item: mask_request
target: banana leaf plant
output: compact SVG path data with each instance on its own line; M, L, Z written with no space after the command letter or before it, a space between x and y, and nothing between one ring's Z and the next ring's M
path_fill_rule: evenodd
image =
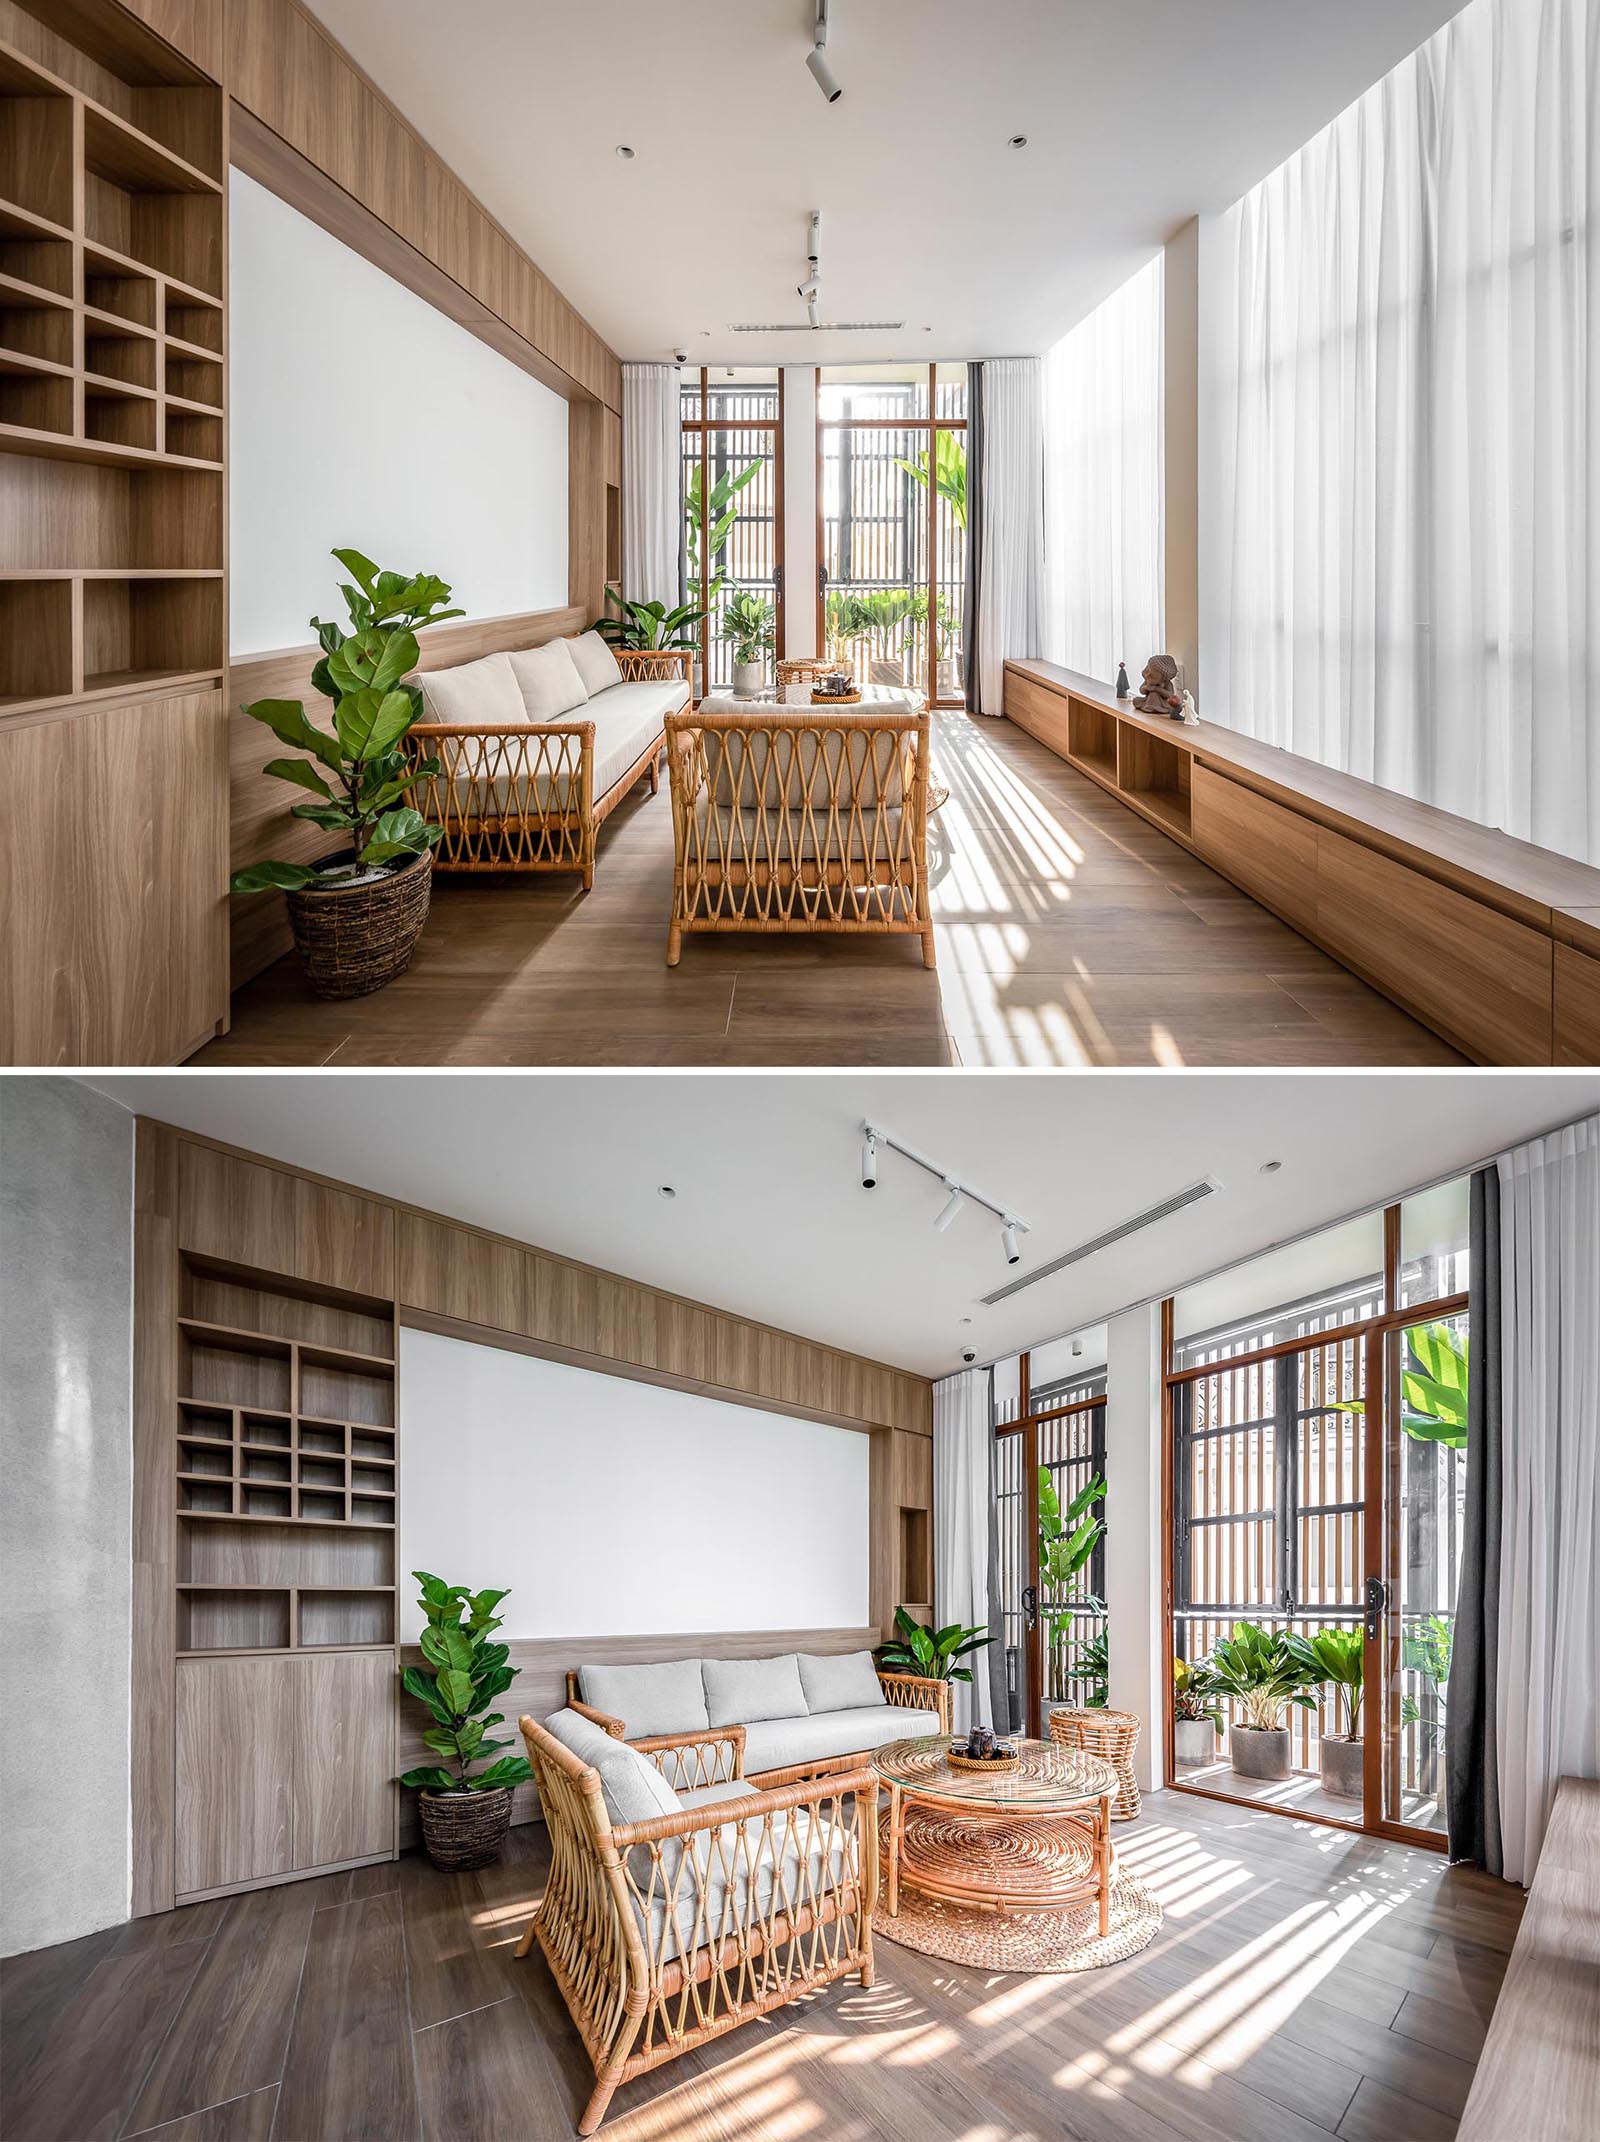
M1317 1670L1319 1684L1333 1687L1343 1738L1359 1738L1364 1678L1364 1636L1360 1626L1334 1626L1323 1628L1303 1640ZM1418 1703L1410 1696L1401 1697L1399 1721L1403 1726L1416 1722L1421 1715ZM1416 1660L1403 1654L1402 1666L1412 1666Z
M1470 1343L1468 1334L1440 1320L1409 1327L1403 1334L1408 1360L1401 1377L1401 1420L1405 1433L1419 1441L1434 1442L1449 1448L1464 1449L1467 1443ZM1340 1401L1329 1410L1357 1412L1364 1410L1364 1400Z
M313 686L333 703L332 733L311 722L301 701L262 700L242 710L307 757L273 759L263 770L308 792L314 800L293 805L291 814L348 837L352 855L309 865L269 860L235 871L230 884L234 893L337 887L436 844L442 833L403 800L419 776L439 771L436 759L412 764L399 746L424 709L420 688L405 681L419 660L418 628L466 613L446 607L452 590L437 576L382 571L355 549L336 549L332 554L352 576L341 588L353 630L312 617L323 653L312 672Z
M689 578L694 585L699 582L702 553L714 569L738 516L737 496L757 477L765 463L759 457L738 470L726 471L715 480L708 498L705 491L703 463L692 466L686 486L686 543ZM722 583L720 574L712 580L710 592L714 595Z
M995 1639L984 1629L953 1624L941 1629L920 1625L912 1619L902 1605L895 1612L895 1625L903 1641L886 1644L878 1656L885 1671L939 1680L971 1682L971 1671L957 1662L962 1658L989 1645Z
M508 1664L509 1648L490 1639L503 1622L493 1611L508 1594L505 1590L472 1590L414 1570L426 1623L419 1640L426 1669L405 1668L403 1688L425 1706L433 1720L422 1739L443 1761L414 1768L399 1778L401 1784L436 1793L480 1792L525 1783L533 1774L525 1756L504 1756L474 1774L469 1766L513 1745L510 1740L490 1740L484 1736L505 1718L489 1707L518 1675Z
M1093 1513L1093 1504L1104 1499L1106 1484L1102 1477L1093 1477L1063 1511L1050 1467L1038 1466L1039 1549L1039 1590L1041 1601L1053 1606L1069 1601L1103 1613L1103 1602L1088 1590L1076 1591L1077 1581L1105 1530L1104 1522ZM1069 1632L1077 1617L1069 1608L1052 1614L1049 1625L1052 1637L1059 1638ZM1094 1669L1081 1663L1072 1670L1077 1678L1090 1677ZM1103 1678L1106 1669L1102 1666L1098 1677Z
M1104 1625L1092 1635L1069 1648L1068 1677L1086 1686L1084 1701L1087 1708L1106 1707L1109 1699L1109 1630Z
M965 445L953 430L941 430L936 433L931 470L929 453L924 452L915 463L901 459L898 465L925 490L931 477L937 494L949 505L955 524L964 531L968 526L967 459Z
M689 602L670 609L661 602L625 599L615 586L606 586L606 612L592 628L613 647L629 650L659 650L669 648L696 648L695 629L708 613L704 607Z

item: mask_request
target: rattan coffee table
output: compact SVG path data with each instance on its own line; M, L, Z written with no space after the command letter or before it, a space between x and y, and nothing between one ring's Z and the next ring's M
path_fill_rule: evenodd
M1109 1824L1119 1781L1111 1763L1069 1748L1032 1740L1012 1741L1021 1757L1017 1770L995 1776L952 1770L945 1759L952 1740L942 1735L900 1740L878 1749L871 1760L887 1791L885 1901L889 1917L897 1916L901 1884L953 1905L1002 1914L1057 1912L1090 1898L1097 1900L1101 1935L1109 1926L1112 1859Z

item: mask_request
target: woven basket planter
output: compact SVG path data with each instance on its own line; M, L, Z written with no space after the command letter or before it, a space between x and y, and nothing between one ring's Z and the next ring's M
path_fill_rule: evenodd
M381 882L287 893L286 898L295 946L312 991L326 999L347 999L371 993L396 978L408 966L427 915L431 889L432 851L409 858L385 874Z
M509 1825L512 1800L510 1787L482 1791L442 1794L424 1791L419 1796L419 1811L424 1843L433 1863L450 1870L470 1870L490 1865L499 1858Z

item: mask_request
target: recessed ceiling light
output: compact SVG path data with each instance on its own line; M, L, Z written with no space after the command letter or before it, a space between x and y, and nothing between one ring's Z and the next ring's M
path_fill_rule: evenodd
M675 1188L669 1184L658 1185L657 1195L664 1200L673 1200L677 1194Z
M617 157L623 160L633 160L636 152L630 145L619 143L614 150Z
M974 1319L969 1315L964 1315L959 1320L960 1326L970 1326Z
M1281 1160L1273 1159L1260 1164L1259 1173L1268 1174L1279 1171L1282 1166Z
M1014 150L1020 150L1028 146L1029 136L1020 133L1010 137L1008 145Z

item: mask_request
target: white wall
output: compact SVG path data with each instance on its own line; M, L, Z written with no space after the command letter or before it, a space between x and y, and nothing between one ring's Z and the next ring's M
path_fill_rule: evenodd
M5 1600L0 1696L8 1726L0 1747L0 1956L67 1941L126 1920L130 1904L132 1115L83 1084L57 1077L19 1077L0 1082L0 1534Z
M455 602L476 618L561 606L567 602L567 405L563 399L245 175L234 170L230 184L230 378L231 650L235 657L308 643L310 615L343 617L331 547L356 547L384 567L437 573L453 586Z
M400 1350L402 1639L414 1642L421 1626L408 1573L422 1567L451 1581L510 1588L505 1633L523 1638L862 1626L868 1621L869 1436L438 1335L404 1329Z

